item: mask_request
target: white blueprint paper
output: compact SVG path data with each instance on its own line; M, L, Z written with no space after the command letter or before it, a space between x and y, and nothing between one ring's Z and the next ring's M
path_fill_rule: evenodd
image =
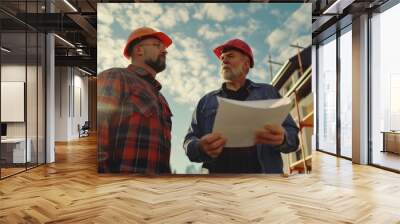
M240 101L218 97L219 106L217 112L213 128L213 133L220 133L227 141L225 147L248 147L254 145L255 132L258 130L262 130L266 124L274 124L281 125L287 116L290 110L292 102L289 98L285 98L270 100Z

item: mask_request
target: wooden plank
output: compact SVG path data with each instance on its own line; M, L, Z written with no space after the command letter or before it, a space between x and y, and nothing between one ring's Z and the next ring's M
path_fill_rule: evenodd
M313 117L314 113L313 111L311 112L303 118L301 122L300 121L300 126L303 127L313 127Z

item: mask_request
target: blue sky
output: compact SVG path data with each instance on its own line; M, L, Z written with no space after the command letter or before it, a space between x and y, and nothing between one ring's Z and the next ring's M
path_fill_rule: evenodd
M172 119L173 123L172 136L171 167L178 173L186 173L186 167L191 165L185 154L182 146L183 140L190 123L193 111L199 99L208 92L219 88L223 81L219 73L219 62L211 49L230 39L239 38L247 42L253 50L255 66L248 74L248 78L256 82L269 83L271 75L267 57L271 55L273 61L283 63L296 53L296 49L289 46L291 44L298 44L302 46L307 46L311 44L311 4L293 3L191 3L186 4L178 3L98 3L97 47L98 67L99 72L112 67L126 67L130 62L122 54L126 39L133 30L142 26L147 26L164 32L172 38L173 43L167 50L167 68L155 77L163 85L162 92L168 101L174 115ZM273 65L273 75L279 70L279 66ZM202 165L193 163L196 169Z

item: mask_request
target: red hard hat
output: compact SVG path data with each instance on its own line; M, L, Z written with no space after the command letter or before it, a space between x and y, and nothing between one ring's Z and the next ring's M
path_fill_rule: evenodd
M253 54L251 49L249 45L245 42L239 39L232 39L217 47L213 50L216 56L220 59L222 52L225 48L234 48L238 50L247 55L250 59L250 67L253 68L254 64Z
M133 31L130 35L126 43L123 54L124 54L125 57L129 59L130 57L129 47L132 42L140 38L147 37L154 37L158 39L164 44L165 48L166 48L172 44L172 42L171 38L166 35L165 33L161 32L159 32L151 28L147 27L142 27Z

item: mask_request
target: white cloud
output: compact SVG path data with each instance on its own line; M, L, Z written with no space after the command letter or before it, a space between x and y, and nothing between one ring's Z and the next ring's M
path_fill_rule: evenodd
M160 16L159 14L159 18L157 21L161 26L167 29L169 29L175 27L179 22L185 23L189 21L189 14L188 9L183 6L178 6L174 7L170 7L166 9L166 11Z
M237 13L236 12L236 16L240 19L245 19L248 15L245 11L241 11Z
M292 47L285 47L287 48L282 48L282 50L276 55L278 55L277 58L284 59L286 60L295 55L296 55L297 51L297 49ZM295 38L293 38L293 40L291 43L300 45L305 47L310 45L311 43L311 35L305 35Z
M233 27L231 26L226 28L224 33L227 34L228 34L234 38L237 38L245 40L246 38L247 37L251 35L255 32L260 28L260 22L255 20L252 18L250 18L247 22L247 24L246 25Z
M251 79L257 79L261 81L270 81L270 75L269 70L267 74L267 64L263 64L259 63L259 65L250 70L249 77Z
M248 7L248 12L251 14L253 14L261 10L265 5L264 3L258 4L260 3L250 3Z
M308 47L311 43L311 9L310 4L302 4L301 7L291 14L291 16L284 22L282 27L277 28L272 32L265 38L265 43L269 45L271 54L274 61L284 62L292 56L296 54L297 50L289 45L298 43L301 46ZM301 36L299 35L306 30L310 31L308 34ZM263 61L268 60L265 57Z
M99 4L98 8L97 6L98 13L97 11L98 17L97 15L98 21L98 23L108 24L109 25L113 23L114 21L113 17L112 12L108 7L105 7L105 5Z
M220 83L220 77L216 66L210 61L205 52L208 48L196 39L184 35L180 33L174 33L175 44L168 49L167 62L167 66L166 70L157 76L158 79L169 94L173 96L176 102L194 106L203 95L212 90L219 88Z
M162 17L159 18L158 21L161 26L167 28L171 28L175 26L179 17L177 17L175 9L169 8Z
M147 16L155 18L160 16L163 14L163 10L160 4L147 3L145 4L134 4L137 6L137 10L135 10L136 13L139 12L143 14L143 15L147 15ZM128 3L127 6L132 5Z
M123 4L109 4L105 7L109 8L107 9L111 11L114 13L117 13L115 12L120 13L118 12L124 10Z
M304 29L304 27L299 27L299 25L309 25L309 27L311 27L310 25L312 21L311 18L311 4L303 4L300 8L293 13L290 18L292 22L288 23L287 25L290 30L295 30Z
M223 32L220 26L217 25L212 28L207 24L205 24L200 27L197 32L199 36L201 36L207 39L208 40L213 40L219 37L223 36Z
M260 24L260 22L255 20L256 19L250 18L248 21L248 28L250 31L248 32L255 32L258 28L259 30Z
M182 8L178 9L177 15L181 18L179 19L185 23L189 21L189 12L187 8Z
M205 18L219 22L221 22L232 19L234 15L234 11L229 7L225 5L221 4L213 3L205 3L200 6L193 16L196 19L201 20Z
M287 38L287 31L282 29L275 29L266 39L266 43L270 45L272 48L272 46L276 46L281 45L283 41Z
M190 20L190 16L187 4L163 5L155 3L137 3L133 4L129 3L122 4L121 2L120 6L125 10L113 11L113 17L123 29L129 32L138 27L142 26L146 26L154 28L159 30L158 27L163 27L164 30L173 28L182 23L186 23ZM116 4L107 3L109 4L98 4L103 5L108 8L112 7Z
M111 36L112 32L109 26L104 24L98 24L97 41L97 47L98 51L97 56L97 67L99 73L104 70L109 68L116 67L124 67L128 65L129 61L123 57L123 49L125 45L125 40L116 38Z
M281 18L281 12L279 10L275 9L274 9L270 11L270 14L279 18L280 16Z

